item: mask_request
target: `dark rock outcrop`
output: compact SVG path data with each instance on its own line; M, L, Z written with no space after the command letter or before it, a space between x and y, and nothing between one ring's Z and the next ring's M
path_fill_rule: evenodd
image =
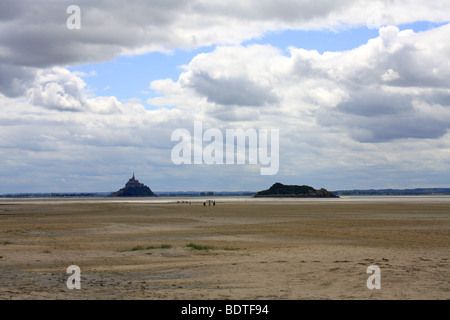
M340 198L338 196L322 188L322 189L317 190L309 186L303 185L304 186L290 185L284 185L280 183L276 183L267 190L264 190L256 193L254 197L278 197L305 198L309 197L314 198Z
M113 193L109 196L114 197L156 197L156 196L149 187L141 183L137 180L135 178L134 173L133 176L126 184L125 187L116 192Z

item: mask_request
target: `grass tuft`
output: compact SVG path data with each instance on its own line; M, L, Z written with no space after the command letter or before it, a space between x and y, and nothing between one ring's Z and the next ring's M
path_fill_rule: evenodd
M159 246L150 246L136 245L136 246L129 249L120 250L122 251L120 252L133 251L147 250L156 249L168 249L172 248L172 245L168 244L163 244Z
M156 246L149 246L145 249L168 249L172 248L172 245L168 244L162 244L164 245Z
M190 243L185 246L192 248L196 250L211 250L215 248L212 246L204 246L192 243Z
M146 249L145 247L141 245L138 245L130 249L132 251L144 250Z

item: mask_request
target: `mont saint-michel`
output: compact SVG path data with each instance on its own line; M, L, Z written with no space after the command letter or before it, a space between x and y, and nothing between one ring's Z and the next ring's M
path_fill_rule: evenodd
M147 186L139 182L135 177L134 172L133 175L126 184L125 187L116 192L111 193L110 197L155 197L158 195L155 195L151 189Z

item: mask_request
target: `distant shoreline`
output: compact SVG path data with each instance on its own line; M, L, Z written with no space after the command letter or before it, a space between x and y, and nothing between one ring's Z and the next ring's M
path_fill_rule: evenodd
M418 188L414 189L366 189L344 190L330 191L339 196L399 196L401 195L408 196L431 195L429 196L450 195L450 188ZM113 192L57 192L46 192L44 193L13 193L1 194L0 198L81 198L95 198L108 197ZM155 192L156 195L160 197L199 197L197 198L217 196L224 197L249 196L253 196L258 192L248 191L229 192L225 191L181 191L173 192L170 191L166 192Z
M151 205L166 204L174 204L182 206L189 202L194 206L203 206L203 201L214 200L218 206L225 203L231 204L250 203L257 203L274 205L312 203L328 203L331 205L341 203L376 203L399 202L405 203L409 202L426 203L446 203L450 202L450 195L355 195L353 196L341 196L338 198L329 198L299 197L295 198L287 197L263 197L241 196L213 196L209 197L189 196L168 197L164 196L160 197L82 197L30 197L24 198L14 197L8 198L4 197L0 197L0 216L2 213L2 206L9 204L54 204L63 203L82 204L131 203Z

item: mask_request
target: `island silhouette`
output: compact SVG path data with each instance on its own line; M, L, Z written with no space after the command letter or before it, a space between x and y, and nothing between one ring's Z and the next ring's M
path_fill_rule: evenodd
M305 185L300 186L294 185L285 185L278 182L274 184L268 189L258 192L253 197L275 197L298 198L338 198L340 197L322 188L317 190L312 187Z
M135 178L134 172L133 171L133 175L125 185L125 187L116 192L111 193L110 197L156 197L157 195L153 193L153 191L147 186L141 183L136 179Z

